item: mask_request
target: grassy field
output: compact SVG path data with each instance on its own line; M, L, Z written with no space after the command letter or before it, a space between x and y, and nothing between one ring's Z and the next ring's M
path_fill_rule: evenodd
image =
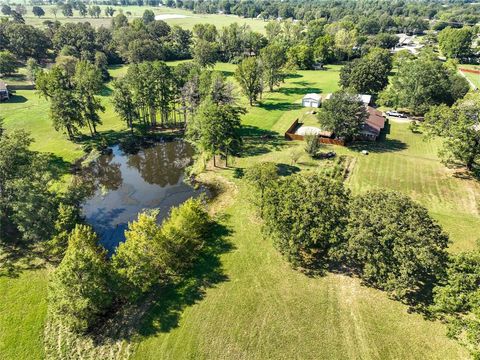
M128 16L129 21L142 16L143 12L147 9L153 10L156 15L162 15L166 14L187 16L183 18L169 19L164 20L170 25L178 25L186 29L192 29L195 24L204 23L214 23L219 29L235 22L248 25L252 30L264 33L266 22L260 19L242 18L234 15L212 14L194 14L193 12L181 9L175 9L164 7L132 6L112 6L116 11L114 16L121 11ZM70 22L89 22L92 26L97 27L103 26L108 27L111 23L111 18L105 16L104 12L105 6L101 5L102 11L100 18L82 17L74 9L74 16L70 17L66 17L58 10L56 17L51 13L52 5L41 5L45 12L45 16L39 18L33 15L31 6L27 6L27 13L24 17L28 25L41 26L44 20L48 20L53 21L57 20L63 23ZM131 15L126 14L128 11Z
M355 279L333 274L322 278L309 278L291 269L272 247L271 242L262 236L259 222L248 201L248 194L241 182L237 182L223 222L231 232L228 239L233 248L220 258L225 280L207 290L202 300L166 318L168 323L158 323L163 316L153 313L142 329L142 337L134 356L139 359L178 359L197 358L240 359L291 358L374 359L460 359L467 357L462 348L445 337L445 326L425 320L417 314L408 314L405 306L388 299L385 293L364 287ZM386 141L349 148L333 146L329 148L352 159L351 171L347 183L353 193L384 187L404 192L426 206L452 238L451 251L472 249L480 231L480 217L479 212L480 184L472 180L456 177L454 172L444 167L437 157L438 142L426 142L420 134L411 134L406 123L390 122ZM19 278L0 278L0 359L37 359L42 357L42 329L45 322L46 270L25 271ZM333 92L337 87L339 67L333 66L325 71L300 71L288 78L278 91L264 94L261 105L249 108L243 119L244 135L283 134L296 117L302 117L306 110L300 106L301 95L311 92ZM32 91L19 91L12 101L0 104L0 116L5 117L7 129L24 128L32 132L37 141L33 147L38 150L52 152L70 162L82 154L80 145L71 143L61 134L54 131L48 119L48 104ZM258 161L272 161L290 165L292 152L303 151L303 143L278 141L248 141L244 157L235 159L234 166L246 167ZM100 129L104 133L114 133L126 127L115 115L106 95L101 99L108 109L102 117L104 124ZM313 161L303 154L296 165L308 172L324 165L321 161ZM229 64L218 64L216 68L231 77L236 66ZM112 69L114 77L126 72L125 66ZM232 170L222 170L217 175L231 179ZM360 155L363 148L370 150L370 156Z

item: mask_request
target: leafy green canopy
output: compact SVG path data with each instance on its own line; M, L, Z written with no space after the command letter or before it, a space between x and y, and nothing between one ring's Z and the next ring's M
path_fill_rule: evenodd
M316 272L326 268L332 259L338 247L344 240L344 233L347 222L348 208L348 192L341 182L325 176L313 173L297 174L282 178L267 188L265 194L264 219L267 232L273 237L275 246L294 266Z
M391 85L380 95L380 101L383 105L396 107L407 108L418 114L425 114L431 106L442 104L452 105L458 99L463 97L469 91L469 85L467 81L453 70L445 66L432 54L425 54L417 59L405 61L399 65L398 72L393 76Z
M115 254L112 258L113 267L118 275L123 289L125 297L135 296L150 291L154 286L166 283L177 277L181 276L189 271L200 254L200 250L206 239L207 228L210 221L209 216L205 209L201 199L189 199L177 208L172 209L170 216L160 226L157 222L158 210L143 213L139 214L138 219L130 224L125 234L127 240L119 245Z
M449 324L449 335L463 342L472 353L475 359L480 358L480 252L478 249L470 253L462 253L453 257L449 267L447 269L447 275L443 284L435 288L434 293L434 304L431 309L441 316Z
M460 100L451 108L445 105L432 107L425 117L425 126L429 136L440 137L443 141L443 146L439 154L446 163L459 163L466 166L468 170L474 170L475 166L480 165L480 95L477 93L469 93L465 98Z
M343 67L342 68L340 74L340 85L345 89L350 89L354 92L364 94L376 94L385 88L388 84L388 77L392 67L392 59L390 53L386 50L377 48L372 50L365 57L354 60Z
M358 96L341 90L333 93L331 98L323 102L322 107L317 116L320 124L322 128L333 132L337 138L343 138L349 141L359 134L368 116L365 106Z
M444 273L447 257L446 248L449 241L448 237L436 222L429 215L427 209L414 202L409 197L390 191L381 190L368 192L354 198L350 206L350 212L347 233L348 242L346 248L346 253L351 265L367 283L387 291L397 298L406 300L431 296L431 288Z

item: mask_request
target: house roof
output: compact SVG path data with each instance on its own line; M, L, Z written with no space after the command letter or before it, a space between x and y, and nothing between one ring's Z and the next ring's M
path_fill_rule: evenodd
M367 109L369 115L366 121L362 130L362 131L372 133L378 135L385 125L385 118L382 114L381 112L374 108L369 106Z
M307 94L302 98L303 100L310 99L318 101L322 100L321 99L321 95L319 94L313 93L309 93Z
M5 82L1 81L0 82L0 91L7 91L7 84Z

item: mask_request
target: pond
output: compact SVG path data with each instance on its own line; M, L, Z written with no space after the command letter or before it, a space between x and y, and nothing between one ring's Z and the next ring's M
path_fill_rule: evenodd
M201 194L203 189L197 190L183 182L185 169L191 162L193 150L189 144L183 141L168 141L142 150L134 155L124 154L118 146L113 147L111 154L101 156L87 167L84 171L84 176L91 177L95 185L94 195L84 203L83 209L84 215L87 221L99 235L101 244L111 253L125 239L124 232L130 222L136 219L138 213L145 209L160 208L159 222L166 217L172 207L181 204L189 198Z

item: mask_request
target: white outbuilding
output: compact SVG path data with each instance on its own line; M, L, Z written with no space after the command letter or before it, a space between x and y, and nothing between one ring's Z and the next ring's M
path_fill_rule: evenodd
M306 94L302 99L302 106L307 107L316 107L316 108L320 107L321 101L321 96L320 94L312 93L308 93L310 94Z

